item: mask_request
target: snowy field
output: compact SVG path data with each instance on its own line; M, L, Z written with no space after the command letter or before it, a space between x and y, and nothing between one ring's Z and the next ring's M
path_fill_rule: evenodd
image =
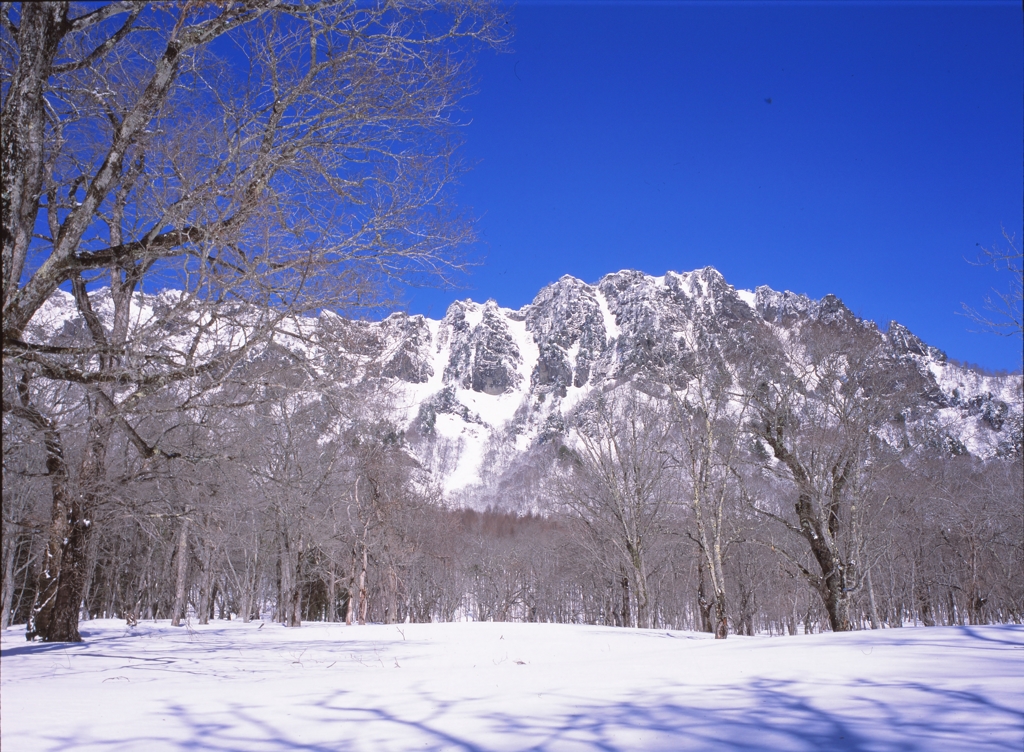
M1024 749L1024 626L909 629L715 641L694 633L537 624L473 623L349 627L314 623L290 630L275 624L224 622L186 629L159 622L128 629L122 620L83 623L83 645L27 644L19 627L2 633L2 751L85 750L213 750L219 751L435 750L1014 750Z

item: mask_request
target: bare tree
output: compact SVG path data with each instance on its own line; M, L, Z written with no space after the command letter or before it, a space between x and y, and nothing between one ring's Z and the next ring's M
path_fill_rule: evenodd
M46 439L53 505L48 557L29 634L45 640L75 640L83 577L80 570L112 431L124 433L143 457L156 463L169 455L156 438L140 431L136 416L150 398L184 381L224 379L247 355L275 337L284 318L317 309L374 304L390 279L443 275L460 263L452 253L472 238L471 225L446 205L447 187L458 173L452 117L468 87L468 47L477 42L500 45L508 35L505 22L489 3L419 3L328 0L312 5L252 0L244 2L109 3L77 12L69 2L3 4L0 43L3 49L2 160L3 363L20 370L24 387L4 403L4 412L33 426ZM89 409L87 449L73 469L61 442L61 427L41 394L52 381L74 384ZM67 286L86 328L70 342L57 343L32 321ZM160 288L175 290L147 306L136 293Z
M1005 249L994 245L990 248L982 248L979 258L974 264L980 266L990 266L1000 273L1004 273L1009 277L1008 289L1002 290L993 289L991 295L985 297L982 311L963 303L964 314L986 331L1006 336L1014 336L1024 339L1024 253L1016 245L1015 238L1004 229L1003 236L1006 243Z
M663 531L670 504L665 484L670 458L667 448L668 421L664 417L665 406L628 385L598 396L594 403L577 413L572 433L577 445L570 463L570 473L561 480L562 498L572 516L584 527L594 553L603 558L602 548L610 545L612 555L604 561L613 578L621 574L624 583L623 593L635 606L635 625L646 628L653 625L649 584L650 564L649 557L659 533Z
M673 423L673 464L681 473L689 494L688 505L693 515L693 528L688 534L697 545L701 558L698 569L700 607L705 614L714 608L712 630L718 640L728 636L729 614L725 581L724 550L728 542L726 526L729 522L727 503L739 496L734 486L737 481L736 467L742 454L742 435L749 399L734 382L728 365L709 348L691 341L691 351L695 357L692 377L685 387L672 393ZM711 586L710 600L705 590L705 571Z
M863 587L869 566L865 525L872 508L871 480L873 472L890 460L893 451L904 448L899 416L906 407L912 374L887 359L882 339L875 330L839 316L836 320L810 323L800 338L790 340L787 361L793 364L794 371L769 354L768 365L751 385L754 417L749 426L765 453L765 467L797 495L792 514L760 502L755 508L807 544L814 562L813 568L803 565L800 557L781 544L773 546L799 570L822 598L833 631L852 630L851 609L854 594Z

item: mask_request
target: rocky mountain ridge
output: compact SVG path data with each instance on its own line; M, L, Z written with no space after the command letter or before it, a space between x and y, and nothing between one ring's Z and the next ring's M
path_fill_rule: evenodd
M568 275L541 290L533 302L518 310L501 308L494 302L455 301L441 321L397 313L374 326L391 333L384 358L384 372L396 379L400 423L425 437L417 449L449 493L467 493L513 462L511 458L563 430L563 419L591 390L607 388L628 380L673 386L685 383L692 371L694 346L711 341L717 350L739 358L763 325L794 332L811 321L832 322L842 319L871 329L885 341L894 357L912 360L920 374L933 420L953 450L988 457L1019 451L1021 427L1021 375L989 376L955 365L938 349L927 345L902 325L892 321L884 333L858 318L832 294L819 300L762 286L753 291L734 290L715 269L709 268L655 277L631 270L608 275L592 286Z
M449 496L469 504L478 503L484 488L498 483L521 456L565 431L565 418L589 393L631 381L655 390L685 385L698 367L695 351L711 352L728 362L741 362L766 327L791 338L813 322L842 322L867 329L883 341L892 357L914 364L930 422L952 451L991 457L1020 451L1022 428L1022 375L988 376L955 364L895 321L883 332L856 317L835 295L818 300L762 286L753 291L733 289L716 269L708 268L656 277L636 271L619 271L591 285L568 275L542 289L532 303L513 311L494 302L455 301L441 320L398 313L376 322L342 320L332 313L294 323L303 336L278 345L306 348L320 340L320 351L343 347L346 379L353 378L352 355L362 364L356 379L376 379L392 397L395 423L407 433L412 451ZM68 327L74 302L57 298L37 325Z

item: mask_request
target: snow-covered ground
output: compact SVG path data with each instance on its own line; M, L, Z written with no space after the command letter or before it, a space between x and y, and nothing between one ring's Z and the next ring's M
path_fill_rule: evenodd
M1024 627L909 628L857 633L713 640L691 633L540 624L474 623L352 627L314 623L292 630L273 624L226 622L176 629L161 621L127 629L122 621L83 623L83 645L27 644L18 627L2 633L0 744L5 752L41 750L308 750L857 750L1021 750L1024 746Z

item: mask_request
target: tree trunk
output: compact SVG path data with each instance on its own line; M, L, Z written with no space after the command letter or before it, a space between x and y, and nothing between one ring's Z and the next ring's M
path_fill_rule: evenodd
M30 640L38 638L45 642L81 642L78 624L87 575L88 547L92 522L89 512L94 506L101 489L106 449L113 423L94 417L90 424L90 434L80 467L77 493L71 491L60 435L43 416L33 409L38 418L34 422L43 429L47 455L47 466L53 497L49 538L37 586L36 601L33 608L26 636Z
M2 604L0 611L0 630L6 629L10 622L11 610L14 592L14 561L17 548L18 536L12 536L4 556Z
M186 508L182 523L177 546L177 569L175 597L172 613L172 626L179 627L185 615L188 560L188 529L191 521L188 515L190 509Z
M853 627L850 618L850 594L827 586L821 591L832 631L837 632L852 631Z
M703 559L705 558L701 555L698 559L698 584L697 599L700 622L700 631L710 633L715 631L714 625L712 620L711 613L714 604L707 596L705 565Z
M829 542L834 534L830 529L827 533L821 522L814 514L810 493L805 490L800 492L796 508L797 515L800 522L800 531L807 542L822 574L818 580L818 591L821 596L828 615L832 631L837 632L851 631L853 627L850 620L851 591L847 586L847 565Z
M86 567L86 579L83 589L83 608L82 617L89 620L91 609L93 584L95 579L99 555L99 550L100 538L96 533L90 535Z
M881 621L878 613L871 576L871 570L868 569L866 576L868 595L869 599L870 619L872 629L881 629Z
M362 555L362 564L359 576L359 623L365 626L367 619L368 603L368 599L366 587L366 580L368 561L368 553L366 545L364 543Z
M207 622L211 619L215 618L217 599L221 591L220 582L219 578L214 577L212 583L210 595L210 600L207 615Z
M330 564L329 575L327 598L327 607L325 617L326 621L333 623L337 620L337 616L336 612L337 606L337 576L333 559Z
M46 457L46 466L51 485L52 503L49 528L36 585L34 602L31 608L26 633L27 640L39 638L45 641L81 641L76 627L72 635L59 634L53 623L54 618L53 607L56 597L65 543L68 536L70 512L72 505L69 474L59 433L43 415L29 405L25 396L22 401L26 416L43 434Z
M355 617L356 603L356 599L355 584L357 576L358 560L355 548L353 548L352 555L352 563L351 574L349 578L348 593L346 608L345 622L347 626L351 626Z
M243 623L248 623L251 621L252 599L248 586L248 582L242 592L239 604L240 613L239 614Z
M707 618L710 623L710 608L713 604L715 614L713 622L706 631L715 633L715 639L726 639L728 635L728 613L726 595L724 587L724 575L719 548L712 549L702 546L702 551L711 581L713 593L713 601L708 606ZM701 531L702 540L706 540L703 531Z
M918 593L918 608L919 618L925 626L931 627L937 625L933 613L933 606L930 591L927 587L921 587Z
M728 615L725 591L720 590L716 590L715 597L715 639L726 639L728 635Z
M628 628L632 626L631 605L630 586L628 577L623 566L621 570L620 582L622 597L620 617L621 621L620 626Z
M200 587L199 602L197 610L199 619L199 624L204 625L208 624L212 602L213 573L212 571L213 549L211 545L205 545L203 550L202 561L202 570L200 582Z
M275 562L275 574L276 596L274 603L273 621L283 623L284 619L283 580L283 564L280 549Z
M393 564L389 564L388 569L388 581L387 604L386 608L387 612L385 622L389 624L397 623L398 619L398 578L395 570Z
M51 577L46 597L37 607L33 625L36 635L46 642L81 642L78 626L83 591L85 586L88 542L91 522L88 517L80 496L72 500L65 524L60 526L66 533L59 557L52 559L58 569L57 577ZM51 529L55 530L59 525L54 524Z
M649 610L649 594L644 561L638 548L632 548L630 552L632 565L634 569L637 624L638 628L651 628L652 626Z
M289 616L288 627L301 627L302 589L301 581L303 560L302 541L300 538L296 555L296 563L293 577L292 578L292 593L291 602L289 610Z
M246 558L246 570L244 575L245 579L242 588L240 607L240 613L243 623L249 623L253 616L252 612L255 599L255 565L250 567L248 556Z
M0 245L2 252L3 296L4 318L8 316L8 306L21 279L29 246L33 238L45 173L46 143L46 121L44 89L64 31L69 2L23 3L17 37L18 63L5 95L0 132L0 185L2 224L0 228Z

